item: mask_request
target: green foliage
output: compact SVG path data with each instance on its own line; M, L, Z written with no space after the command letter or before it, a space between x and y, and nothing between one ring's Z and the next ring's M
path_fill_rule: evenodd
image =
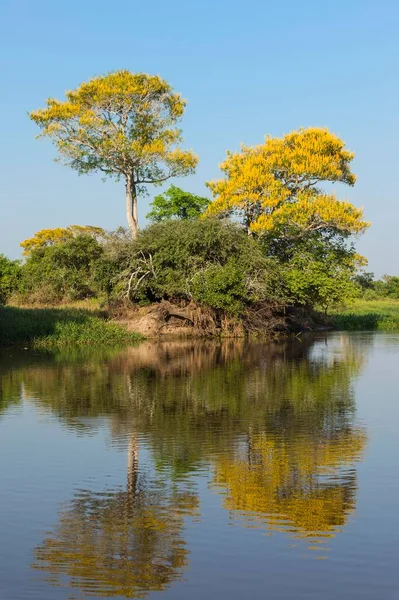
M192 278L191 287L193 297L202 304L210 306L217 309L222 309L233 314L239 314L243 307L243 300L246 296L245 281L243 274L233 260L229 260L225 265L214 264L196 273Z
M274 241L265 236L260 240L266 253L274 256L281 266L288 297L292 302L310 306L317 306L325 310L329 307L349 302L358 296L358 286L353 279L354 274L361 259L356 253L353 246L348 246L344 237L335 235L335 239L329 239L317 232L299 241Z
M123 288L130 298L137 301L156 301L166 298L172 300L193 300L210 306L217 309L222 308L228 312L236 314L242 311L246 305L252 302L281 299L281 283L275 261L265 258L261 248L257 241L245 234L238 225L231 223L223 223L216 219L209 218L204 220L188 221L171 221L152 225L141 232L133 245L130 261L121 278Z
M395 276L384 275L380 280L375 282L374 289L378 297L386 298L399 299L399 277Z
M120 275L130 264L132 253L132 240L129 232L126 228L119 227L117 230L107 233L102 246L103 251L101 255L95 263L93 269L93 280L97 289L100 294L104 294L108 300L117 300L120 296Z
M374 290L374 273L370 272L360 272L353 277L353 281L359 286L361 293L363 293L369 290Z
M167 191L156 196L151 204L152 210L145 216L152 222L159 222L170 219L196 219L204 212L210 203L209 199L185 191L173 185L171 185Z
M137 239L133 242L128 232L121 228L98 239L91 235L82 234L32 249L21 270L20 296L24 302L47 304L73 301L98 296L117 301L127 298L135 302L148 303L167 299L173 301L193 301L236 316L241 315L248 305L267 301L282 304L316 306L324 309L353 299L358 293L359 285L354 276L359 259L352 246L348 246L344 237L335 234L331 239L316 231L300 240L277 240L266 235L259 237L247 235L237 224L210 217L205 219L171 219L153 224L141 231Z
M10 296L12 294L17 291L20 283L20 271L21 269L20 262L16 260L12 260L0 253L0 304L5 304Z
M37 248L32 251L22 269L22 275L21 296L26 301L47 303L76 300L93 296L97 293L97 285L94 275L96 263L104 251L99 241L89 235L79 235L64 242L54 245Z
M352 307L335 311L331 318L331 322L335 328L342 330L390 330L395 331L399 330L399 302L394 300L381 300L367 301L363 299L356 301Z
M93 347L134 343L141 339L139 335L128 331L120 325L107 321L100 316L86 310L66 308L50 309L24 309L13 307L1 307L0 312L0 345L5 346L17 344L26 344L35 348L48 349L54 349L68 347L89 346Z
M381 279L377 280L374 279L374 274L367 272L360 272L353 277L354 281L359 287L361 297L366 300L389 299L399 299L399 277L397 276L383 275Z

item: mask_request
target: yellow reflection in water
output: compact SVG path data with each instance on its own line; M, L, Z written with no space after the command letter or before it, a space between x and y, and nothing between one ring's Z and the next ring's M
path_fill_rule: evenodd
M366 432L356 421L353 383L360 372L368 349L353 342L349 336L329 340L308 338L303 341L264 344L239 341L219 343L197 342L147 344L103 357L90 356L81 360L66 358L35 360L32 365L25 358L17 368L0 373L0 389L5 393L4 410L23 392L24 399L80 435L89 435L98 427L107 425L111 442L119 448L128 448L128 474L126 490L106 490L101 494L82 490L62 510L58 524L37 548L35 567L45 572L54 584L69 578L69 584L87 595L142 597L150 591L163 589L180 577L188 559L188 549L184 542L183 514L196 514L198 503L196 496L176 487L175 481L191 483L195 474L204 467L213 472L212 489L222 494L223 504L237 522L247 526L264 528L270 532L283 531L295 538L305 538L313 549L341 531L355 507L357 486L356 462L361 460L366 441ZM138 447L144 441L156 467L143 474L138 467Z
M221 457L215 464L215 484L225 489L224 506L249 525L265 525L269 531L285 531L296 537L310 538L312 542L332 536L345 525L348 515L355 509L357 483L354 465L361 458L366 440L366 432L360 428L347 429L335 432L332 437L314 432L314 436L304 435L286 439L282 436L272 437L264 433L248 441L247 452L242 449L231 457Z
M143 598L151 591L163 590L180 577L187 563L189 552L183 538L183 516L197 514L198 500L194 494L178 490L165 484L151 485L147 482L137 484L137 477L128 477L128 487L124 490L105 490L102 494L80 489L72 501L61 511L58 525L36 549L34 568L45 572L47 581L59 586L67 580L67 586L80 589L83 594L110 597Z

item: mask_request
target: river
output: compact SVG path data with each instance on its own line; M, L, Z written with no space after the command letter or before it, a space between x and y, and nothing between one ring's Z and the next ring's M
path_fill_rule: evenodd
M75 600L85 598L155 598L175 600L263 599L278 600L394 600L399 598L399 471L399 334L336 333L268 343L236 341L213 342L197 341L146 343L128 349L52 355L11 348L0 353L0 600Z

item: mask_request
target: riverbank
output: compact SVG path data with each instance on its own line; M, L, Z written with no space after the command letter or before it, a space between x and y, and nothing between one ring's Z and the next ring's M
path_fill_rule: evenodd
M0 347L20 345L46 350L54 350L66 348L82 348L108 346L120 346L138 343L146 337L201 337L201 332L192 320L199 320L195 314L186 309L178 309L168 303L163 303L141 308L134 308L110 315L94 301L56 307L20 307L12 306L0 307ZM360 300L349 307L332 312L329 318L329 323L334 330L370 330L399 331L399 301L389 300L364 301ZM207 327L216 337L244 337L249 334L235 322L226 321L224 328L218 331L212 322L211 329L201 313L202 336L210 337ZM322 327L303 318L301 323L293 321L284 331L292 330L317 331ZM281 322L269 314L270 324L281 326Z
M49 350L71 347L105 346L135 344L142 340L143 336L133 331L129 331L122 325L107 319L105 313L93 307L87 308L80 308L67 306L54 308L30 308L7 306L0 308L0 346L24 345L38 349Z
M92 299L71 304L54 306L38 305L28 305L0 307L0 346L4 347L17 345L52 350L72 348L127 345L136 343L146 338L152 339L223 338L270 338L287 334L309 331L318 331L326 329L324 319L320 314L310 314L308 310L283 307L264 303L253 307L240 317L231 317L226 312L200 306L192 302L185 305L163 301L144 306L129 303L103 308L98 300Z
M339 330L352 330L354 331L367 330L395 331L399 330L399 300L387 300L374 300L373 301L359 300L349 307L333 311L330 317L330 322L334 329Z

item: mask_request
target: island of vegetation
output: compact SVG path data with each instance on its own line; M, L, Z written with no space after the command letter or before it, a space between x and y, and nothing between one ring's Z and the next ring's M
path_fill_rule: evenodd
M0 336L0 344L22 343L44 347L135 342L142 336L169 334L215 336L264 335L277 332L310 330L330 326L364 329L399 327L399 278L386 276L378 282L364 270L368 261L357 253L354 242L369 226L361 209L329 192L330 184L338 183L354 186L356 178L350 168L354 156L343 141L324 127L301 129L277 138L267 136L261 144L228 153L221 165L222 178L207 183L211 198L201 197L173 185L155 197L147 218L150 224L139 230L138 203L150 186L193 173L199 158L190 150L183 149L179 123L187 103L159 76L119 71L92 79L66 94L66 100L47 99L46 107L29 114L44 136L50 138L58 150L58 159L82 174L94 172L125 181L127 227L109 231L91 225L44 229L21 243L25 260L19 262L0 255Z

